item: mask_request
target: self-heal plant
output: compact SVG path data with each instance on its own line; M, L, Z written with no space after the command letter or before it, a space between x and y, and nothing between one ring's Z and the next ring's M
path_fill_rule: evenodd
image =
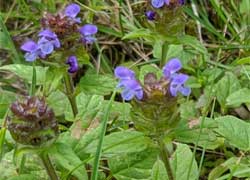
M136 78L135 73L131 70L125 67L120 66L116 68L114 74L120 80L117 87L122 89L121 97L125 100L132 100L131 103L132 106L131 111L131 115L136 129L143 132L151 138L158 145L160 153L161 158L165 165L166 169L168 173L169 179L173 180L173 174L169 163L168 154L169 154L165 148L163 139L167 136L169 138L173 138L169 135L175 130L180 119L179 115L178 106L178 102L179 94L186 96L190 95L191 89L184 84L188 80L188 75L178 72L182 69L182 65L180 59L174 58L167 62L163 68L163 76L159 79L155 73L147 73L144 77L144 82L139 82Z
M135 74L133 71L125 67L119 66L115 69L114 73L115 75L119 80L117 87L122 89L122 93L121 94L123 99L126 100L130 100L134 97L135 97L139 100L143 101L143 97L145 98L149 97L148 90L154 88L158 87L159 90L160 88L164 95L175 97L180 93L185 96L187 96L191 93L191 89L185 85L185 84L188 79L188 75L181 73L177 72L182 69L182 65L179 59L175 58L172 58L168 63L167 62L163 68L163 76L158 82L155 76L150 73L149 74L145 76L144 83L144 87L142 87L141 83L136 79ZM164 93L163 93L163 89L164 89ZM145 96L142 95L145 94Z

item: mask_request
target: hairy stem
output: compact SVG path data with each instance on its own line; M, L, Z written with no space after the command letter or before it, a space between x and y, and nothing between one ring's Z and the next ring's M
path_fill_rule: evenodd
M42 160L43 163L46 169L47 173L49 176L51 180L59 180L59 178L58 178L54 168L51 162L47 153L42 153L39 155Z
M78 113L78 111L75 97L74 92L74 88L71 76L67 73L64 76L64 81L66 90L66 94L70 102L71 106L74 116L75 117Z
M162 160L164 163L169 179L170 180L174 180L174 178L170 163L169 159L169 155L170 156L168 151L165 146L165 144L161 137L158 138L158 143L160 150L160 156Z

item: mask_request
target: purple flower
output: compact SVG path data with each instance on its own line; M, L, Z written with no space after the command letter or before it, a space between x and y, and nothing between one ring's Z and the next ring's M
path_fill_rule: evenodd
M186 4L185 3L185 0L179 0L179 4L182 5Z
M71 4L66 7L64 12L65 16L66 16L72 19L76 22L79 23L81 22L80 18L76 18L76 17L80 11L80 6L74 3Z
M76 56L72 55L70 56L69 56L66 62L66 64L68 64L70 66L68 70L69 73L73 73L77 72L78 68L78 62Z
M164 76L168 79L170 79L172 75L179 71L182 67L182 65L179 59L175 58L174 58L170 60L169 60L167 64L163 67L163 72Z
M152 21L155 20L156 12L150 10L145 12L145 16L146 16L148 20Z
M116 68L114 73L116 77L120 80L117 86L118 88L122 88L123 90L121 94L122 98L127 101L131 100L134 96L139 100L141 100L143 97L143 90L139 82L135 79L135 75L134 72L125 67L120 66Z
M175 58L172 58L163 68L163 73L165 78L169 81L170 81L170 89L169 89L172 96L176 97L178 92L179 92L183 94L184 96L188 96L191 92L191 88L187 87L184 85L187 80L189 77L188 75L179 73L178 72L182 67L181 61L179 59Z
M127 68L122 66L118 66L117 68L116 66L115 73L114 71L115 76L121 80L126 80L135 79L135 73L131 70Z
M22 50L26 52L25 55L26 62L27 61L31 62L37 59L40 53L39 54L39 49L38 45L33 41L32 40L25 42L21 47Z
M176 97L178 92L179 92L185 96L186 96L190 95L191 91L192 90L188 87L184 86L185 82L188 80L189 76L185 74L177 74L175 75L174 75L170 84L170 91L171 95L175 97L175 95Z
M159 8L163 7L165 2L164 0L151 0L151 4L153 7L158 9Z
M96 38L92 36L97 33L98 29L97 26L91 24L87 24L83 26L79 29L79 31L82 37L82 41L86 44L92 44L95 40L96 42Z
M44 38L45 39L49 41L50 41L51 44L56 48L60 48L60 43L59 39L58 39L56 34L50 30L48 29L44 29L46 30L41 30L43 31L39 32L38 36L42 39Z

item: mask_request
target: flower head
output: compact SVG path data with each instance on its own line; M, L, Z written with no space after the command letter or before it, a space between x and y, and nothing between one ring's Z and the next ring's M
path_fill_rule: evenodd
M68 70L69 73L73 73L77 72L78 68L78 62L76 56L72 55L70 56L69 56L66 62L66 64L68 64L70 66Z
M139 100L141 100L143 97L143 89L138 81L136 80L134 72L125 67L120 66L115 69L115 76L119 79L118 88L122 88L123 90L121 94L123 99L128 101L132 99L134 96Z
M145 16L146 16L148 20L152 21L155 20L156 12L150 10L145 12Z
M82 41L87 44L92 44L96 39L92 36L96 34L98 30L97 26L91 24L87 24L83 26L79 29L79 31L82 37Z

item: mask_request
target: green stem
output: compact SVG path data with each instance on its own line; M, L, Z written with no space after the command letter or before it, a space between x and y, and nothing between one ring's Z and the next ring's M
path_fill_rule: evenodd
M167 54L168 48L168 46L167 42L164 42L163 46L162 44L162 52L161 56L160 67L164 67L163 66L166 61Z
M47 153L42 153L41 155L40 153L40 158L41 158L44 165L46 169L47 173L49 176L51 180L59 180L59 178L58 178L54 168L51 162Z
M74 116L74 117L78 114L78 110L75 97L74 92L74 88L73 83L71 77L67 72L64 76L64 80L66 91L67 96L70 102L71 106Z
M170 156L168 151L165 146L165 144L161 137L158 138L158 143L160 150L160 156L162 160L164 163L169 179L170 180L174 180L174 176L172 171L169 159Z
M102 147L105 134L107 126L108 119L109 119L110 110L112 103L114 100L116 93L116 91L113 91L113 93L105 109L104 114L102 118L102 125L100 134L95 157L94 162L93 172L92 173L91 180L97 180L98 178L98 173L99 163L102 152Z

